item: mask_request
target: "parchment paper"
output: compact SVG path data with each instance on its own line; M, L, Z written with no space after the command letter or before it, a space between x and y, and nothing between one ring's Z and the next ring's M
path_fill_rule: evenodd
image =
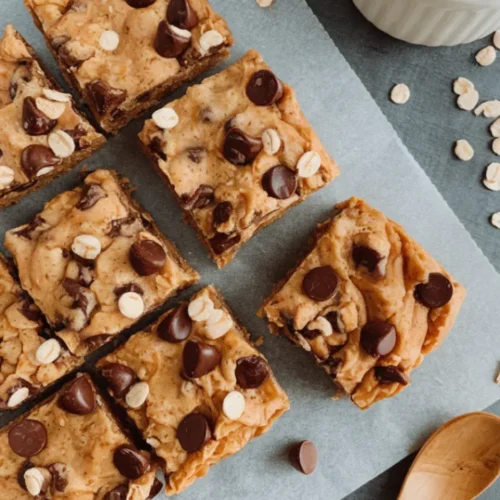
M276 5L267 10L258 8L254 0L213 0L213 4L227 19L237 41L232 58L233 62L251 47L259 49L280 77L294 86L307 116L343 172L339 179L254 238L222 272L212 264L191 228L182 224L179 209L136 146L135 136L142 126L142 119L132 124L87 163L92 168L113 168L130 177L138 187L137 197L154 216L160 226L201 274L203 283L216 283L250 332L266 336L263 348L278 378L290 396L292 408L267 435L256 440L237 455L212 468L210 473L180 496L186 500L214 498L226 500L300 498L339 499L414 451L437 426L457 414L484 408L500 397L500 389L492 382L499 357L499 315L500 279L423 171L418 166L303 0L276 0ZM295 262L297 254L315 225L327 217L333 204L353 195L361 196L399 222L468 288L468 297L458 321L447 341L412 374L413 385L396 397L363 413L348 401L331 401L332 383L308 355L282 339L269 336L265 323L254 315L272 287ZM1 231L28 221L52 196L75 185L77 174L73 172L0 214ZM41 53L53 71L55 67L20 0L0 0L0 27L12 21ZM303 477L288 465L285 453L290 442L309 438L319 446L320 464L313 476Z

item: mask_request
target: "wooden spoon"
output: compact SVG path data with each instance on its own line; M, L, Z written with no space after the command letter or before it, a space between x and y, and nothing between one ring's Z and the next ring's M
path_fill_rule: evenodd
M432 435L418 454L404 481L398 500L471 500L477 497L493 483L500 474L500 417L488 413L474 412L455 418L448 422Z

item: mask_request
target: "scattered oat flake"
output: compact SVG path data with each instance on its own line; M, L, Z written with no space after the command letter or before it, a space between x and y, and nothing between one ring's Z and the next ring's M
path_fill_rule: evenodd
M490 132L492 136L497 138L500 137L500 118L496 120L490 125Z
M266 8L271 6L274 1L275 0L257 0L257 4L261 7Z
M468 141L463 139L461 139L456 141L455 145L454 152L458 159L465 161L470 161L474 155L474 151L472 147Z
M489 66L495 61L496 57L496 49L492 46L487 46L482 49L477 53L475 58L477 63L483 66Z
M489 189L493 191L500 191L500 163L491 163L486 170L485 178L483 182L485 186Z
M496 138L492 143L491 146L492 150L496 155L500 156L500 138Z
M458 95L462 95L469 91L474 90L475 90L475 87L473 83L469 80L463 77L459 77L454 81L453 88L454 93Z
M500 49L500 31L496 31L493 36L493 45L498 49Z
M492 100L484 102L477 107L473 112L478 116L483 115L489 118L498 118L500 115L500 100Z
M500 212L498 212L491 215L490 221L493 226L499 229L500 229ZM496 383L499 384L500 384L500 372L499 372L496 379Z
M486 102L481 104L474 110L475 115L478 116L482 115L484 110L486 106Z
M410 96L410 88L405 84L401 83L397 84L392 88L390 97L393 103L398 104L405 104L409 100Z
M468 111L472 111L476 106L479 100L479 93L474 89L472 89L459 96L457 99L457 105L460 109Z

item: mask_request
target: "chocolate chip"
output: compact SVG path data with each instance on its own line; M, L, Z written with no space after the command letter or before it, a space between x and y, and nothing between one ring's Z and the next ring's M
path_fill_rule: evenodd
M302 441L291 448L289 458L292 465L300 472L307 475L313 473L317 465L318 459L318 454L315 445L310 441Z
M154 44L156 52L161 56L165 58L174 58L182 54L191 44L191 39L183 36L171 28L173 27L165 21L161 21L158 28Z
M42 317L40 309L33 303L29 299L24 299L20 307L20 312L29 320L35 322L39 322Z
M338 371L339 370L342 363L342 361L340 358L336 358L332 356L330 356L323 364L322 362L322 366L324 366L326 371L335 379ZM335 348L332 350L339 350L344 346L331 346ZM335 352L330 353L335 355Z
M114 452L113 461L115 466L123 476L133 480L140 478L150 467L150 458L131 445L124 444L118 447Z
M144 8L148 7L156 2L156 0L125 0L129 6L130 6L137 9Z
M345 326L340 317L340 314L336 311L331 311L325 315L325 317L332 327L333 332L343 334L341 333L345 333Z
M383 384L390 383L399 383L406 386L409 382L409 378L407 374L400 370L397 366L390 365L388 366L375 366L375 376L379 382Z
M252 163L262 149L263 146L260 138L255 138L245 133L241 130L237 128L231 128L226 134L223 147L223 156L231 163L238 166L244 166Z
M86 339L85 340L86 345L87 345L89 350L92 351L96 350L98 348L108 342L113 336L114 335L106 334L99 334L93 336Z
M220 353L216 347L211 345L193 341L188 341L184 347L183 354L183 370L187 377L192 378L198 378L209 373L217 367L221 359Z
M377 251L371 248L365 246L359 245L354 245L352 252L352 256L355 263L356 267L363 266L367 268L369 272L373 273L376 270L379 263L383 258Z
M57 37L52 43L57 45L57 54L62 63L68 67L71 68L79 66L84 62L95 55L95 51L92 47L80 45L79 49L73 51L68 43L69 39L66 37Z
M34 466L31 462L27 460L21 466L18 471L17 478L19 485L25 490L27 489L24 477L24 475L26 471Z
M159 494L162 489L163 486L161 482L158 478L155 478L152 486L148 496L146 500L151 500Z
M283 95L283 84L270 70L262 70L253 74L247 86L246 91L248 97L252 102L258 106L266 106L271 105L280 100Z
M109 387L116 398L123 398L129 389L137 380L136 372L129 367L119 363L109 363L102 367L101 372L102 376L106 379Z
M114 293L117 298L118 298L125 293L130 292L136 293L142 296L144 293L143 289L138 285L134 283L130 283L125 285L115 287L114 289Z
M244 389L252 389L260 387L265 382L269 376L270 372L268 364L262 357L253 355L255 356L244 357L237 360L235 374L238 384Z
M127 93L125 90L114 88L110 86L102 80L95 80L86 85L87 91L91 100L94 104L96 109L100 115L104 115L106 113L114 110L125 101L127 97Z
M183 449L189 453L193 453L199 450L211 439L212 435L208 419L203 415L199 413L191 413L185 417L180 423L177 429L177 437Z
M205 149L203 148L192 148L188 150L187 151L187 155L190 161L191 161L196 164L199 164L206 155L207 154Z
M191 332L192 326L192 321L187 312L188 307L187 304L181 304L178 308L170 312L157 327L157 333L160 338L171 343L177 343L182 342L188 338Z
M105 495L103 500L126 500L128 495L129 488L127 484L123 484L116 487ZM129 2L129 0L126 1Z
M307 328L305 328L300 332L303 337L304 337L311 340L321 335L323 335L322 334L321 330L316 329L310 330Z
M96 395L93 387L87 375L83 375L76 378L66 389L60 397L58 402L60 407L67 412L78 415L84 415L92 413L96 407Z
M166 145L165 145L163 140L159 137L157 136L152 139L152 140L149 145L150 150L161 159L165 162L167 160L167 156L165 152Z
M298 185L297 178L295 172L283 165L278 165L268 170L264 175L262 179L262 186L269 196L279 199L286 199L292 196L296 192Z
M51 473L52 479L52 484L54 489L59 492L64 492L68 484L68 468L65 464L61 463L54 463L48 467L48 471Z
M19 230L14 232L15 235L31 240L36 229L41 226L46 222L42 217L37 215L30 221L29 221L25 227Z
M68 294L71 297L75 299L79 296L83 287L81 286L79 282L70 278L64 278L62 282L62 285L64 289Z
M162 246L154 241L150 240L143 240L134 243L130 249L129 256L130 263L135 271L141 276L149 276L160 271L166 261L166 253Z
M361 344L367 353L373 356L384 356L392 352L396 344L397 338L396 330L392 324L382 321L376 320L368 322L364 325L361 331Z
M23 106L22 121L23 127L27 134L34 136L47 135L57 124L57 120L50 119L41 111L37 108L35 99L31 97L27 97L24 101Z
M27 64L21 64L14 72L11 78L9 89L9 94L12 100L16 98L20 83L25 83L31 81L32 77L31 70L32 66L31 62Z
M94 183L89 183L84 186L82 190L82 196L80 200L76 205L76 208L83 211L91 208L101 199L106 198L106 194L102 187L98 184Z
M232 235L223 233L216 233L216 235L209 240L210 245L215 254L219 255L225 252L225 251L239 243L241 240L241 234L236 234Z
M333 297L339 289L340 279L333 269L329 266L320 266L309 271L305 276L302 283L302 290L308 297L315 301L319 302L327 300Z
M111 221L111 228L108 234L110 237L115 238L121 235L126 236L130 236L135 235L138 231L142 229L142 224L135 215L130 215L120 219L115 219Z
M43 168L56 166L61 163L61 159L57 157L53 154L52 150L45 146L41 145L29 145L23 151L21 157L21 165L24 171L29 178L35 177L38 171Z
M84 149L90 145L87 142L82 140L87 134L85 128L80 124L73 129L64 130L73 140L75 144L75 150L79 151L80 150Z
M213 202L214 198L214 190L211 186L205 185L200 185L196 190L191 196L187 195L182 195L181 200L181 205L184 210L190 210L203 208L207 206Z
M433 309L439 308L447 304L451 299L453 295L453 287L449 279L441 273L429 273L428 282L419 284L415 287L415 291L414 295L416 300L426 307Z
M45 427L41 422L31 419L26 419L13 425L10 429L8 435L9 444L12 450L18 455L24 457L30 457L38 454L46 447L47 441L47 432Z
M167 22L182 29L190 30L198 24L199 20L197 15L191 6L188 0L171 0L167 9Z
M213 221L215 226L223 224L229 220L232 214L233 210L232 203L225 201L217 204L213 211Z

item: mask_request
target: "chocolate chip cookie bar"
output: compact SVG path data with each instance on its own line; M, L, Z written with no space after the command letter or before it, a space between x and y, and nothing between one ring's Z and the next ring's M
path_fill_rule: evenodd
M56 177L70 170L102 146L105 141L104 137L96 132L76 109L71 96L62 92L59 86L42 68L33 50L11 25L8 25L0 42L0 208L7 207L29 193L49 183Z
M57 394L0 432L0 485L2 500L19 500L59 498L64 499L86 499L115 500L119 499L146 500L153 497L162 486L155 478L156 467L149 453L137 449L123 433L98 394L88 375L80 375L69 383Z
M0 411L14 409L27 400L35 396L42 389L48 386L67 373L81 362L80 358L72 355L58 340L43 335L41 315L40 311L30 300L17 281L9 263L0 255Z
M166 494L179 493L200 477L206 474L212 465L242 449L251 440L267 431L275 420L290 407L287 397L276 381L267 362L251 344L247 333L234 317L221 296L213 287L209 286L184 303L169 311L151 328L134 336L122 347L99 362L98 367L112 395L126 410L156 454L163 461L167 479Z
M260 229L270 224L290 208L324 186L339 174L339 169L323 147L301 111L294 92L271 71L257 52L251 50L238 62L226 70L187 90L186 95L154 113L140 134L140 143L167 185L171 189L218 266L222 267L231 261L238 249Z
M105 131L114 134L132 119L155 104L167 93L184 84L228 57L233 40L225 21L211 7L207 0L108 0L104 1L86 0L24 0L37 25L43 33L49 47L59 64L67 81L77 90L89 106L98 122Z
M395 395L410 383L410 372L422 362L424 357L442 343L453 325L465 296L465 289L398 225L360 199L353 198L336 206L333 218L319 226L313 240L312 248L304 259L275 290L262 307L259 314L267 319L272 332L286 336L293 342L312 354L341 390L350 395L354 403L364 410L378 401Z
M107 170L98 170L87 175L82 186L61 194L46 204L43 211L25 225L7 232L4 244L13 256L18 269L21 285L33 299L47 319L51 327L73 354L85 355L133 324L144 315L165 302L169 297L198 280L198 274L181 257L174 246L160 232L150 216L131 197L131 188L126 180Z

